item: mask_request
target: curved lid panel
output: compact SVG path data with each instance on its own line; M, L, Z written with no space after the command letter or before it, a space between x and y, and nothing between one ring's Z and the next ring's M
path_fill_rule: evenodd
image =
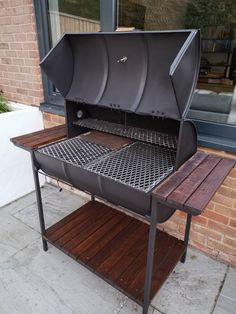
M113 108L144 115L149 115L180 119L186 115L194 90L198 74L200 53L200 40L198 31L182 30L180 31L146 32L118 33L90 33L66 34L41 62L42 68L65 98L72 101Z

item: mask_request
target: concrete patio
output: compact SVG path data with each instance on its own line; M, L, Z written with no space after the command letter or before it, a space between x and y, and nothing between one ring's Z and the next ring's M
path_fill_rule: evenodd
M141 313L141 308L135 303L82 266L49 244L49 252L42 252L35 198L35 194L31 193L24 197L0 209L0 246L1 250L0 261L0 314L30 314L34 313L39 314L44 313L51 314L113 314ZM160 313L171 314L236 314L236 270L205 255L193 249L189 249L186 264L179 263L169 279L158 294L151 302L150 313L156 314ZM57 187L46 185L42 190L45 212L46 224L48 226L57 221L87 201L86 197L66 191L59 192Z

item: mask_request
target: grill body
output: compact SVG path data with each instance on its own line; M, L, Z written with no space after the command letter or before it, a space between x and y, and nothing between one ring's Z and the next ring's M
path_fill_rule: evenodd
M150 215L153 189L193 154L197 148L197 138L194 124L185 118L192 96L196 82L199 64L199 33L195 31L173 31L168 32L150 32L118 34L67 34L62 39L45 58L40 65L65 98L65 108L67 132L68 139L39 149L34 152L36 163L44 172L67 182L80 189L91 193L144 216ZM163 206L159 210L157 221L162 222L168 219L176 209Z

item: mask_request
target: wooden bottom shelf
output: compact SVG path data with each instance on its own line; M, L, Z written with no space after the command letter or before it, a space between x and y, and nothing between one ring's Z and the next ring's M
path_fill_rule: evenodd
M149 226L142 222L101 203L92 200L54 225L47 229L45 237L46 240L94 272L115 287L140 304L142 304L143 299L148 237ZM152 299L156 293L168 277L185 251L185 247L183 242L163 232L157 231L151 294Z

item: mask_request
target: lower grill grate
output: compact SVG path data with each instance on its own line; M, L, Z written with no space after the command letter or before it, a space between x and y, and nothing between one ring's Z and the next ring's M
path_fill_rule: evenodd
M75 138L70 139L44 147L38 150L39 152L50 156L79 166L83 166L112 151L112 150L108 148L98 144L88 142L77 137L73 137Z
M104 132L121 136L149 143L158 145L172 149L176 149L177 145L177 137L172 135L135 127L121 125L121 124L100 120L88 118L86 119L82 119L75 122L74 123L79 126Z
M135 143L116 152L102 158L97 162L90 164L87 169L98 174L112 179L124 184L145 192L149 192L153 188L169 174L173 171L175 158L175 153L171 150L158 147L147 144L139 143Z

